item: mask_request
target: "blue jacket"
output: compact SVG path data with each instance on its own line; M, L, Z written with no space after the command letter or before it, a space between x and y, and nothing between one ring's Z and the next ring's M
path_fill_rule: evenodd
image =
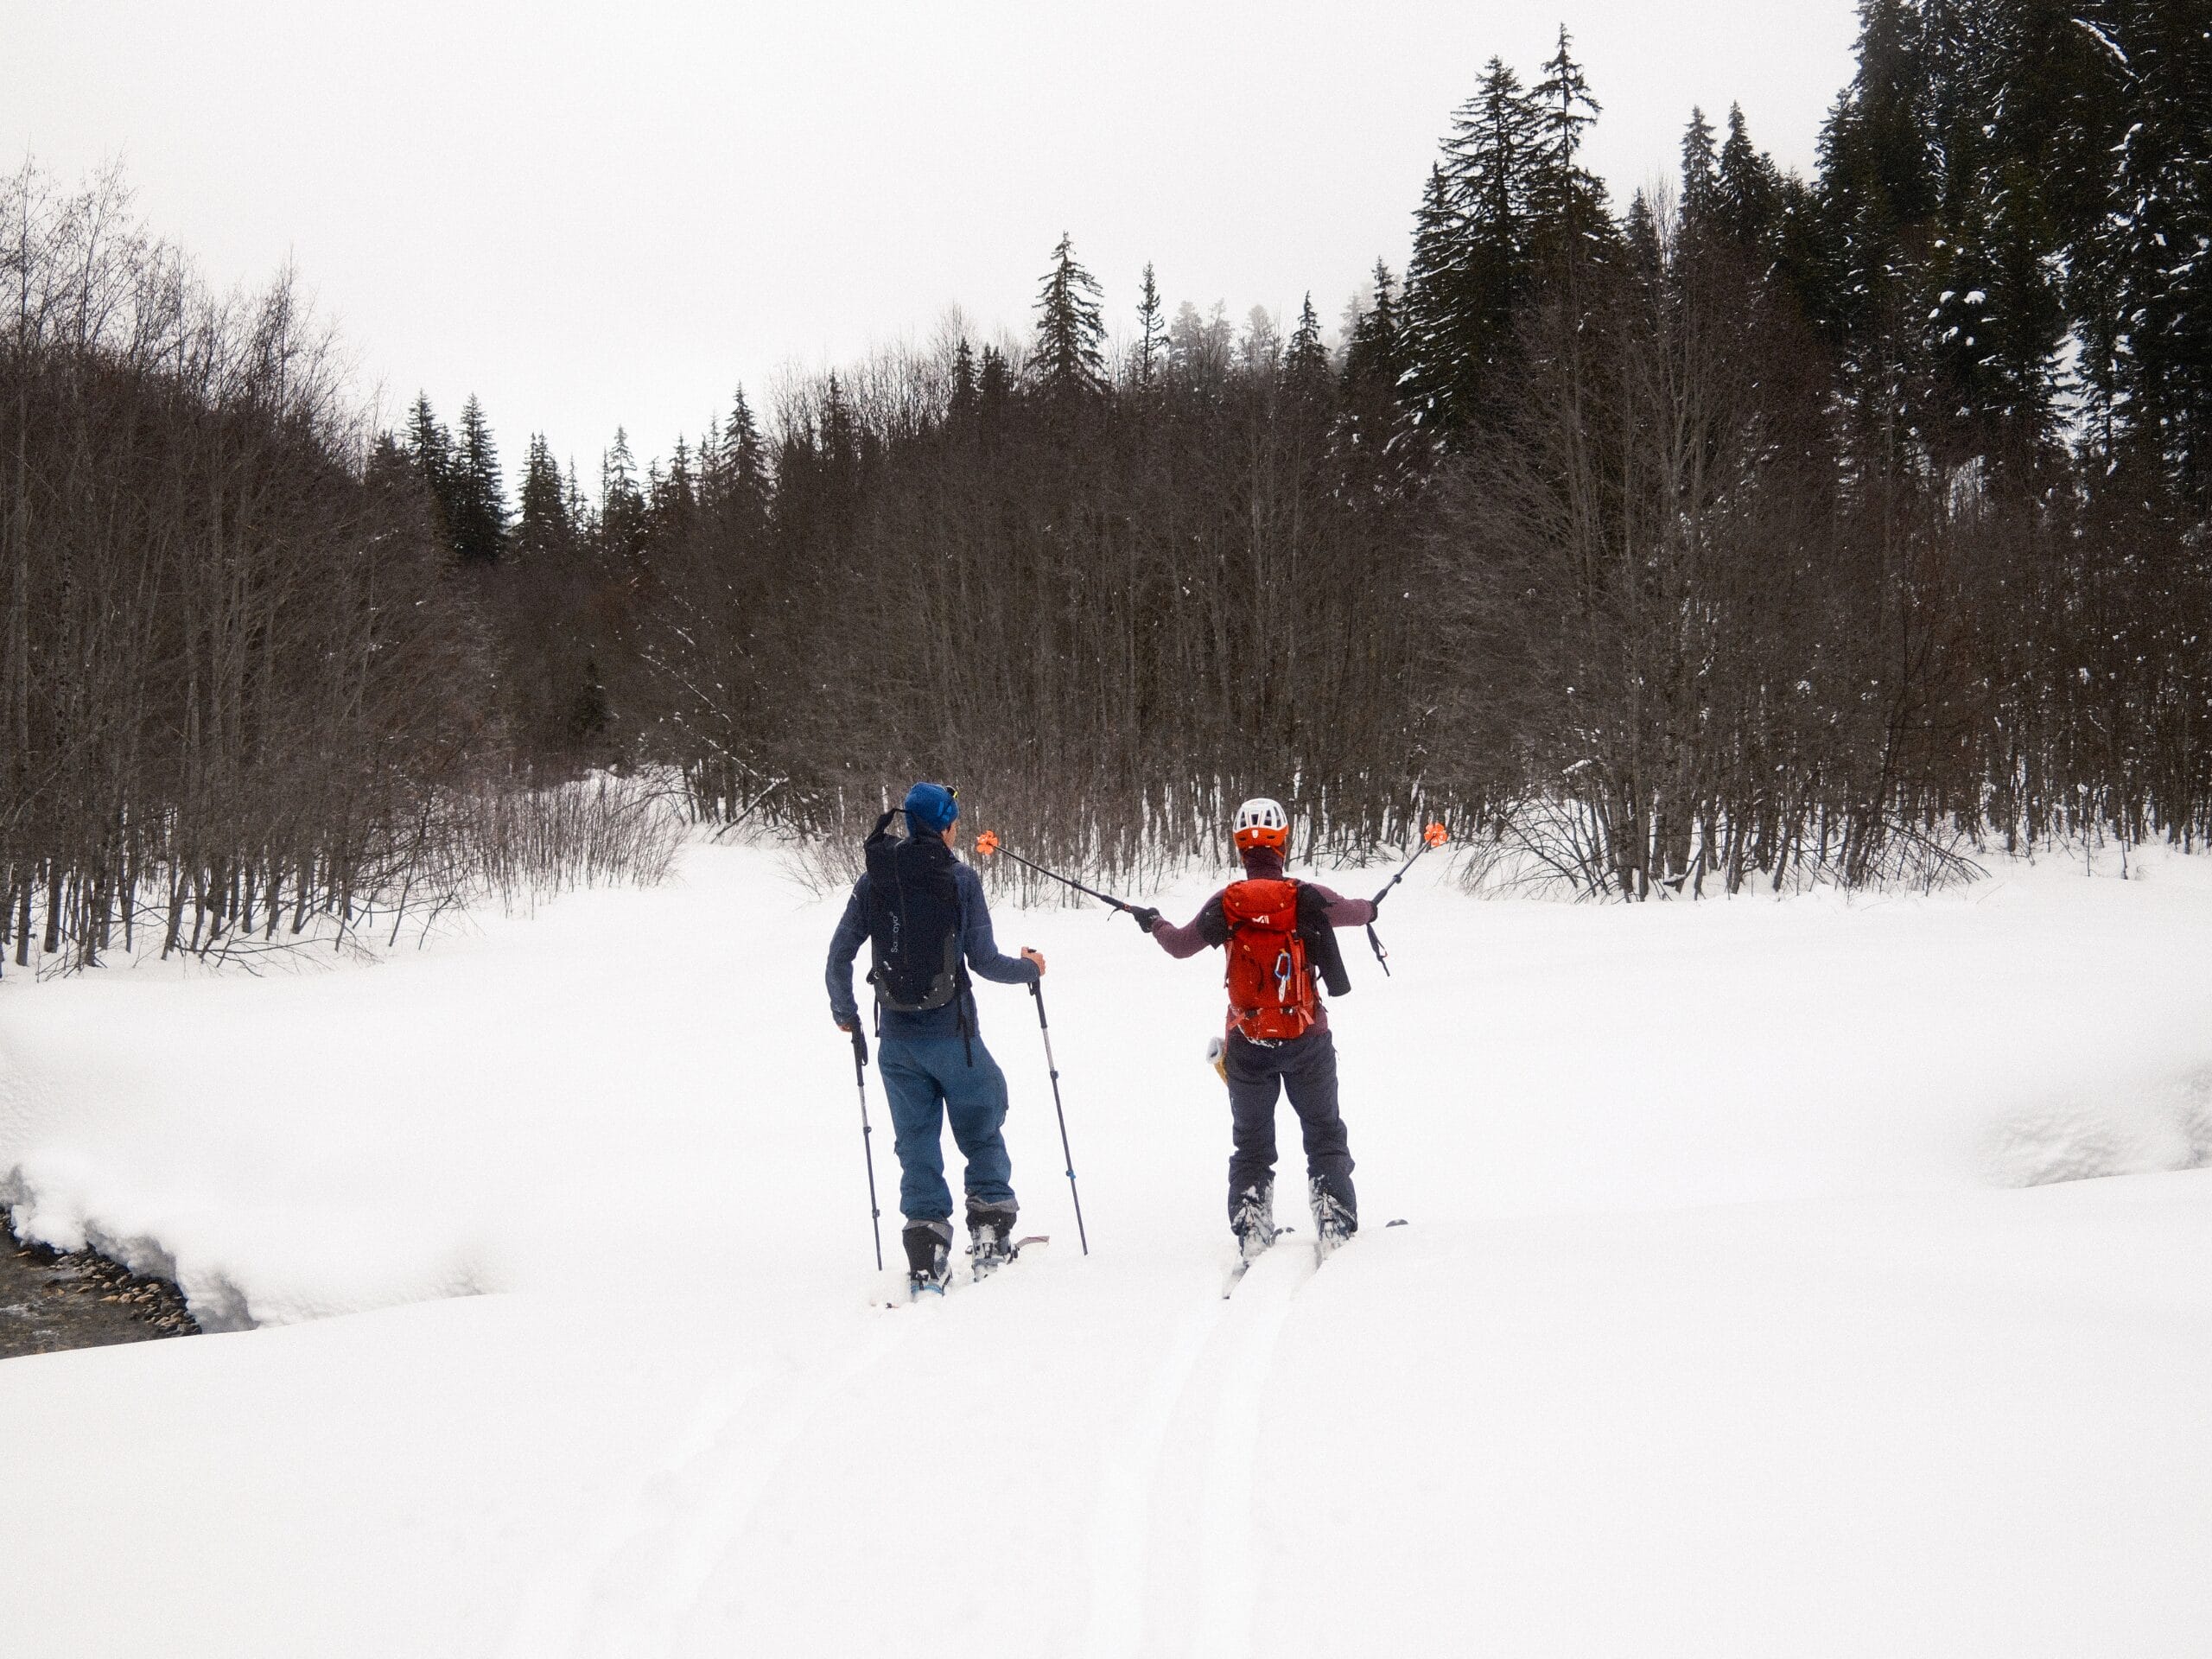
M998 983L1030 985L1040 977L1034 964L1022 958L1002 956L997 949L981 880L970 865L957 861L952 865L959 899L963 950L972 975ZM856 1025L859 1016L853 983L853 963L868 938L870 880L864 873L855 886L830 946L825 976L833 1014L839 1023ZM972 991L940 1008L912 1014L883 1007L880 1014L881 1037L913 1039L959 1036L961 1004L965 1004L967 1028L973 1034L980 1032Z

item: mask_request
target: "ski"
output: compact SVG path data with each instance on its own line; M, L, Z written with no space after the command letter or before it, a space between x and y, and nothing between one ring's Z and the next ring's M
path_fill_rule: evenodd
M1231 1268L1224 1280L1221 1294L1223 1300L1230 1300L1237 1287L1254 1263L1268 1252L1266 1249L1254 1255L1247 1256L1240 1255L1240 1259ZM1291 1227L1284 1227L1276 1230L1267 1249L1273 1249L1274 1242L1295 1230Z
M1315 1240L1315 1255L1317 1269L1329 1259L1335 1252L1357 1236L1357 1232L1347 1234L1324 1234ZM1390 1220L1384 1224L1386 1229L1403 1227L1409 1224L1407 1219L1402 1217Z
M1049 1245L1049 1235L1031 1235L1013 1242L1003 1256L990 1259L990 1266L983 1266L983 1258L976 1257L971 1249L969 1284L979 1283L993 1276L1017 1261L1025 1249Z

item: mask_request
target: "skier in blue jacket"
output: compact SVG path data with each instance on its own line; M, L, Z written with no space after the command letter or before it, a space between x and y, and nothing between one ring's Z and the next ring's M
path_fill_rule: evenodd
M837 1029L850 1033L861 1020L852 980L852 965L863 941L874 939L879 1053L901 1169L900 1206L906 1221L902 1237L914 1284L942 1287L949 1273L952 1204L944 1170L941 1133L947 1118L965 1162L966 1215L976 1272L988 1273L1009 1255L1018 1209L1001 1127L1008 1107L1005 1077L982 1042L975 999L961 966L995 983L1034 985L1046 970L1043 955L1026 946L1017 959L999 953L980 877L950 852L958 806L952 789L920 781L905 797L906 842L890 842L880 827L870 842L870 870L855 883L830 949L825 979ZM886 918L902 901L912 907L897 912L911 929L935 931L943 938L903 941L913 956L932 961L940 947L948 979L941 979L938 1006L908 1009L887 1005L884 957L901 943L897 925ZM898 899L880 887L899 887Z

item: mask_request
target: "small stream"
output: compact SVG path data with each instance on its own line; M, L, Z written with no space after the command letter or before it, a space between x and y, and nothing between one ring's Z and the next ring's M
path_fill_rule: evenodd
M0 1358L198 1333L200 1328L175 1286L163 1280L137 1275L91 1250L62 1253L19 1241L10 1229L0 1225Z

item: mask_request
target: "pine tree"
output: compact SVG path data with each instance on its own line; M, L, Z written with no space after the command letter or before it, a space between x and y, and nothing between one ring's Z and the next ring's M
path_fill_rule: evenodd
M505 543L508 518L504 478L498 459L496 447L478 398L472 394L463 404L456 454L453 456L448 494L448 528L456 556L464 565L488 568L498 564Z
M567 555L573 547L574 526L569 517L562 474L542 434L532 434L527 452L511 549L515 563L525 569L536 569Z
M1714 131L1700 108L1694 107L1681 144L1681 220L1685 237L1702 238L1712 231L1719 211L1721 195L1720 170Z
M771 496L766 448L742 387L734 392L728 416L709 447L702 450L702 475L711 486L702 490L702 505L716 513L726 528L735 525L749 530L765 520Z
M1386 263L1377 259L1370 278L1371 302L1363 308L1356 301L1348 311L1344 358L1339 386L1337 454L1345 494L1355 499L1402 499L1416 484L1421 467L1433 447L1408 441L1414 430L1401 385L1407 372L1400 321L1402 311L1395 280Z
M724 450L740 489L758 493L765 491L768 484L766 446L746 395L741 387L734 393L731 413L723 432Z
M1783 206L1781 180L1770 158L1753 146L1740 104L1730 107L1726 137L1719 152L1710 214L1713 231L1745 256L1770 261Z
M1004 353L995 345L986 345L982 354L977 379L978 410L987 427L1003 418L1013 395L1013 373Z
M2199 7L2157 3L2157 0L2109 0L2093 10L2117 67L2121 130L2105 219L2089 238L2076 310L2089 343L2085 356L2093 408L2115 458L2132 449L2164 472L2196 518L2212 512L2212 137L2203 114L2212 105L2212 31Z
M643 559L647 542L646 499L637 481L635 464L625 429L618 427L613 443L602 457L599 534L603 556L625 570Z
M444 490L451 465L451 441L447 429L436 419L426 393L420 393L411 408L404 444L406 456L435 491Z
M957 342L952 365L952 376L948 401L949 417L957 425L971 420L976 411L977 397L976 359L969 342L963 334Z
M1404 365L1395 278L1385 262L1378 259L1372 273L1373 305L1357 312L1349 331L1344 370L1346 383L1380 387L1395 399Z
M1166 348L1166 334L1163 319L1163 310L1152 263L1148 261L1143 270L1137 314L1140 326L1135 356L1135 380L1139 389L1149 391L1154 385Z
M1656 282L1663 274L1666 257L1656 211L1648 192L1639 189L1632 199L1624 223L1624 238L1628 250L1630 270L1644 283Z
M1037 304L1038 320L1027 370L1043 391L1058 399L1098 392L1104 385L1103 326L1098 283L1072 255L1071 237L1064 233L1052 255L1053 263L1041 283Z
M655 546L671 548L682 547L695 531L699 501L692 454L688 442L679 435L673 449L666 474L649 473L649 521Z
M1930 100L1916 13L1910 0L1863 0L1856 73L1821 134L1823 180L1849 214L1866 214L1875 226L1885 229L1924 223L1936 215L1942 170L1932 156L1925 116Z
M1571 36L1562 24L1554 57L1545 64L1545 77L1533 90L1535 155L1530 190L1530 211L1541 238L1548 238L1560 249L1578 257L1598 251L1591 244L1610 240L1611 223L1605 187L1579 161L1585 135L1602 112L1580 64L1573 58Z
M1422 422L1440 429L1451 424L1470 356L1481 347L1470 326L1467 231L1440 162L1433 163L1415 221L1401 331L1408 368L1403 391L1409 407Z
M426 393L420 393L411 409L404 443L404 453L425 486L430 501L435 529L442 544L452 545L452 512L454 470L450 435L435 417Z
M1542 116L1503 60L1491 59L1477 93L1456 111L1442 162L1432 176L1416 224L1418 270L1409 272L1402 338L1405 367L1402 382L1415 419L1446 442L1484 423L1517 356L1517 313L1531 290L1535 269L1535 200L1541 171Z
M818 422L819 451L822 461L832 474L850 474L861 459L861 428L837 374L833 371L827 377Z
M1309 290L1304 297L1299 321L1288 344L1283 361L1286 380L1301 395L1309 395L1327 385L1330 366L1327 349L1321 340L1320 327Z
M1932 401L1927 321L1933 299L1926 261L1938 202L1933 142L1923 118L1929 101L1915 8L1904 0L1863 0L1857 72L1822 130L1820 188L1826 257L1816 284L1815 310L1840 350L1847 406L1857 421L1861 470L1894 477L1923 458L1928 438L1947 420Z
M1471 226L1478 234L1500 247L1518 245L1531 208L1532 167L1543 118L1524 92L1516 73L1495 56L1487 63L1479 91L1453 114L1452 136L1446 143L1446 173Z

